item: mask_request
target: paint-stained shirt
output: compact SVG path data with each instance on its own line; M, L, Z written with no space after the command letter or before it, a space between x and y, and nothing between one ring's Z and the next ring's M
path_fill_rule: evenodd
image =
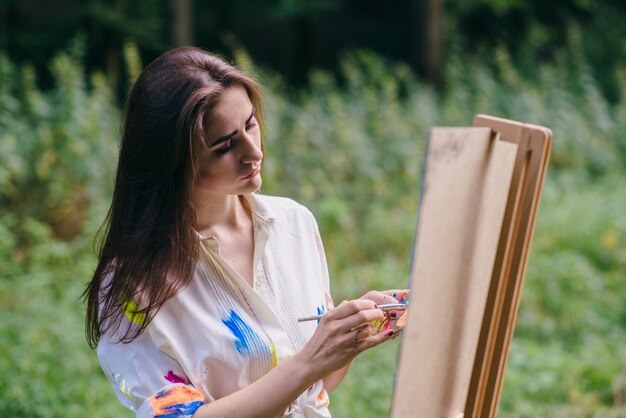
M190 284L167 302L159 311L143 333L130 343L116 343L117 335L103 335L98 347L99 360L120 401L140 417L190 417L201 405L226 396L254 382L304 346L315 330L316 321L298 322L297 318L323 313L331 307L327 264L316 222L309 210L290 199L252 194L245 197L251 206L254 231L253 287L249 285L220 254L218 240L213 237L200 237L201 254ZM321 379L299 397L283 414L288 417L330 417L327 395ZM144 321L134 302L125 303L127 325Z

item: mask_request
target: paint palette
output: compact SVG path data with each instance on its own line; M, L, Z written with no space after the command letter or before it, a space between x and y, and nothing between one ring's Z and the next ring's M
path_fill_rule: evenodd
M407 302L402 304L393 304L398 306L391 307L388 311L383 305L378 307L386 311L386 316L384 320L378 321L373 321L369 328L370 334L375 334L387 331L391 329L392 330L398 333L403 329L406 324L407 314ZM389 315L392 310L396 312L402 312L402 314L394 318Z

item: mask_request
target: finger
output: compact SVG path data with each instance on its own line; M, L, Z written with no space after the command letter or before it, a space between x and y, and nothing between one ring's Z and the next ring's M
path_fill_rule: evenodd
M362 326L336 336L334 342L335 347L340 347L348 352L356 351L357 347L357 344L361 341L370 337L369 330L369 326Z
M382 304L399 302L390 295L387 295L382 292L376 291L369 291L359 299L369 300L373 301L377 304Z
M329 319L343 319L355 314L361 311L375 309L377 304L369 300L359 299L354 300L341 302L338 306L329 311L329 313L325 316Z
M369 336L355 343L355 348L358 352L362 352L369 349L374 347L382 343L391 339L396 333L392 330L385 331L386 332Z
M406 309L401 307L397 307L399 308L395 308L392 310L387 311L386 314L390 319L394 320L400 318L406 311Z
M387 296L389 296L395 299L399 302L402 302L407 300L409 295L410 290L408 289L389 289L391 290L387 290L380 292Z
M370 336L371 334L370 328L368 324L365 324L355 329L356 334L355 338L355 342L358 342Z
M381 321L385 321L385 315L383 311L375 308L376 309L368 309L357 312L350 316L343 319L340 325L341 329L345 330L345 332L351 331L351 330L365 326L369 327L372 322Z

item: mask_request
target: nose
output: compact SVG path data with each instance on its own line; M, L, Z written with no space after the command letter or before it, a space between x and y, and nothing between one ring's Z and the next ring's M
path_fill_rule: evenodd
M260 163L263 158L263 153L261 147L261 141L260 136L257 137L256 135L244 134L244 143L243 152L241 158L241 162L248 164Z

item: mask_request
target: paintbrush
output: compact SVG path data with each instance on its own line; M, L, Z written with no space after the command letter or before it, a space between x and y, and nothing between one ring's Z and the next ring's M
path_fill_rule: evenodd
M376 308L381 310L386 311L397 309L404 309L408 306L408 301L401 302L393 303L377 305ZM328 312L316 315L302 318L298 318L298 322L303 322L307 321L318 320L322 318Z

